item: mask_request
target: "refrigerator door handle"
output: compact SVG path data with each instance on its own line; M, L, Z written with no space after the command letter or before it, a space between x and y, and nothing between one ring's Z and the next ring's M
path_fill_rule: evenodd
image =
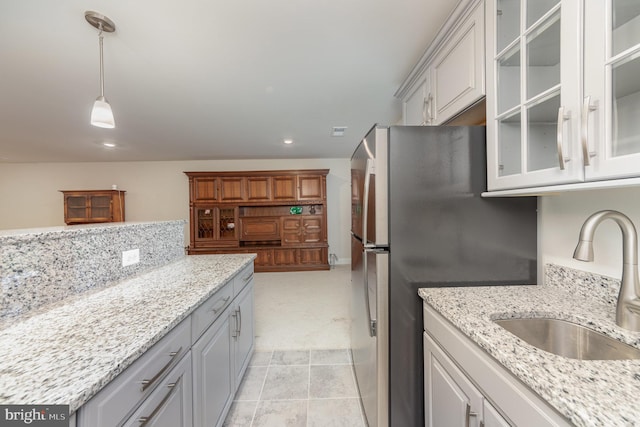
M368 238L368 221L369 207L370 185L371 175L375 174L373 159L369 158L366 161L365 172L363 197L362 201L363 205L362 209L363 215L362 220L363 218L362 227L363 227L362 234L362 239L363 243L367 248Z
M376 335L376 323L375 319L372 319L371 310L368 279L368 270L367 253L372 250L365 247L363 254L363 281L364 289L365 309L367 316L369 336L374 338Z
M368 325L369 333L370 337L377 337L377 317L376 313L372 313L370 300L371 300L370 294L368 269L367 254L371 253L378 254L385 253L388 251L384 248L378 247L367 247L365 246L363 259L364 277L364 291L366 310L368 318Z

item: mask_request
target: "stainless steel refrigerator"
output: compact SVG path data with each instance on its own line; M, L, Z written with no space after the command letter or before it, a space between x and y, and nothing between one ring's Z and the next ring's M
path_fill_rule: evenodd
M536 198L482 198L481 193L486 190L485 127L374 126L358 146L351 159L352 198L352 252L351 351L362 404L370 427L399 427L424 426L423 393L422 304L416 290L422 287L535 284L537 279Z

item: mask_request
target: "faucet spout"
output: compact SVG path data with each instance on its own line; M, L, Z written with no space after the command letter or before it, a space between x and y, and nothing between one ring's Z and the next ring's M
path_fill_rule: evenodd
M622 231L623 239L623 266L620 291L618 297L616 312L616 323L621 327L635 331L640 331L640 283L638 273L638 237L636 229L632 221L625 215L620 212L612 210L603 210L593 214L586 220L581 229L579 240L573 255L575 259L588 262L593 261L593 237L598 226L604 219L611 219L616 222Z

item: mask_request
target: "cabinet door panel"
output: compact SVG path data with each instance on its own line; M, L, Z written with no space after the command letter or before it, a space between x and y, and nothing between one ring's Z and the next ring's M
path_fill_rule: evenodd
M278 217L246 217L240 219L241 231L241 240L246 241L261 241L280 240L280 221Z
M323 222L322 217L318 216L314 216L312 217L303 217L301 221L302 232L301 239L301 243L319 243L323 241Z
M589 47L585 52L583 115L584 122L582 140L587 181L640 176L638 165L640 161L640 122L638 116L640 109L640 84L637 76L640 71L640 3L636 1L605 0L585 2L585 46Z
M510 427L510 425L502 415L486 400L484 400L483 407L484 423L484 427Z
M293 244L297 244L301 242L302 237L301 222L301 218L293 216L295 217L288 217L282 218L282 245Z
M404 125L424 125L431 124L432 115L431 108L432 110L429 80L429 70L426 70L420 77L418 81L403 101L403 119Z
M453 38L446 44L441 53L436 56L431 74L431 81L433 97L433 120L435 124L440 124L459 113L482 97L485 93L484 78L484 8L482 2L457 30Z
M74 221L80 221L88 219L88 196L66 196L65 200L66 202L66 207L65 218L68 223Z
M280 265L278 266L287 265L295 265L297 262L297 249L273 249L273 261L274 265Z
M327 264L327 248L300 248L300 264L305 265L316 265Z
M482 419L483 396L443 352L438 348L436 343L424 332L423 337L425 359L424 364L425 410L425 426L431 427L452 426L479 426Z
M271 249L258 249L254 250L249 250L250 253L256 253L257 257L254 261L255 266L268 266L273 264L272 260L273 254L272 256L273 250Z
M323 189L324 189L323 180L324 177L319 175L299 175L298 178L298 183L299 189L298 196L298 200L320 200L325 197Z
M194 372L194 425L198 427L217 426L223 422L223 416L230 406L234 392L233 350L230 323L230 316L231 310L227 309L221 316L192 347L192 352Z
M575 77L581 75L580 0L546 0L533 2L521 0L486 0L487 44L487 185L489 190L507 189L580 182L584 180L584 169L580 160L581 154L577 141L580 128L580 94L579 79Z
M250 282L237 297L236 310L237 332L235 335L235 355L234 359L235 367L235 380L236 388L239 386L252 354L254 346L254 319L253 315L254 311L253 286L253 282Z
M220 195L219 196L221 202L237 201L241 201L246 200L245 189L246 183L245 178L239 177L227 177L223 178L219 178Z
M193 182L192 186L193 190L192 199L195 201L202 201L206 202L211 201L217 201L217 182L216 178L202 178L193 178Z
M272 178L273 188L273 200L279 201L286 200L296 200L296 176L276 176Z
M267 201L271 200L271 189L272 185L270 177L247 177L247 201Z
M89 216L91 220L102 221L108 222L112 220L112 204L110 195L94 195L89 197L90 203L90 209Z

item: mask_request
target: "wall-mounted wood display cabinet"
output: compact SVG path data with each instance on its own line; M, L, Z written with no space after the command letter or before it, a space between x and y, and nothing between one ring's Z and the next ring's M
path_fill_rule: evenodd
M61 190L64 197L64 220L67 225L80 224L112 222L121 222L125 221L125 203L124 201L125 191L119 190L79 190L69 191Z
M329 270L328 257L327 228L326 180L328 170L316 170L241 171L233 172L185 172L189 179L190 197L190 238L188 254L242 253L256 253L255 271L278 271Z

